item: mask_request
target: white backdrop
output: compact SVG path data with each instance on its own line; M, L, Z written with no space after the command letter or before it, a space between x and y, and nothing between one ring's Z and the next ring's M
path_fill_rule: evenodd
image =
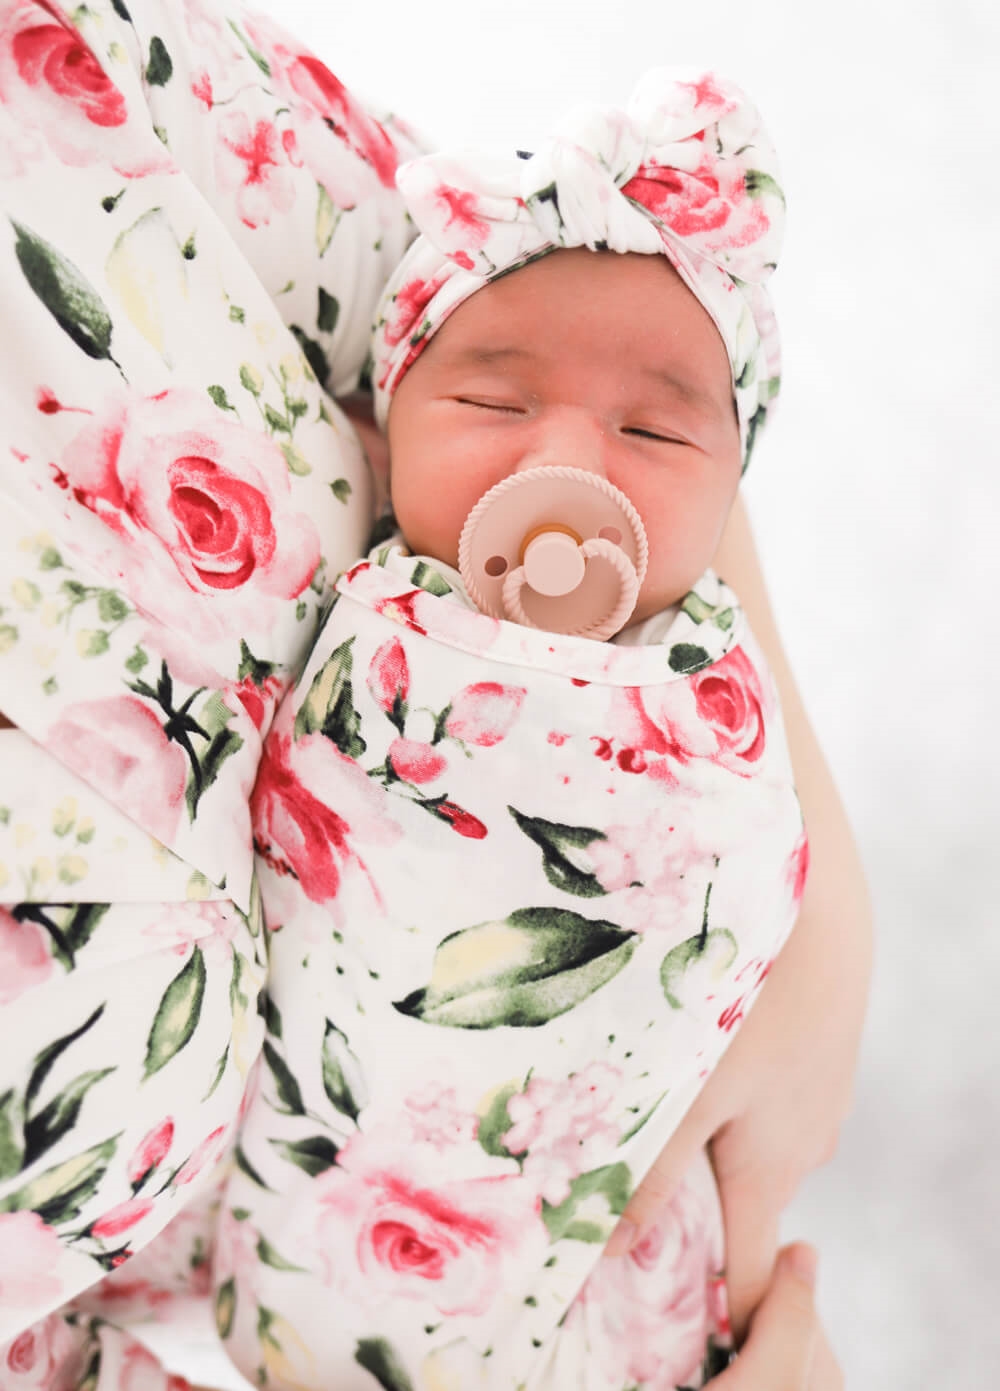
M833 1165L808 1182L786 1220L786 1233L807 1235L821 1247L821 1305L853 1391L924 1391L928 1386L1000 1385L1000 1297L998 1030L1000 855L1000 741L992 728L997 687L1000 491L997 436L1000 214L1000 9L990 0L847 0L826 7L787 0L607 0L391 1L333 5L318 0L264 0L352 88L400 111L438 144L493 142L529 150L551 118L576 101L623 101L643 68L661 62L712 66L740 80L760 105L781 154L790 213L785 255L773 285L786 348L782 407L756 458L746 486L774 600L794 666L858 831L877 906L877 972L855 1111Z

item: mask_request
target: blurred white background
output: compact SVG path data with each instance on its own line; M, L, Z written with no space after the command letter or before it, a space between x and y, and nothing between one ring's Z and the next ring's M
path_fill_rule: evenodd
M525 149L573 102L623 102L643 69L661 62L712 66L738 79L756 98L781 154L789 212L785 254L773 285L786 349L782 407L757 455L746 486L776 608L795 669L858 832L877 907L877 967L855 1111L833 1165L807 1183L786 1219L786 1234L809 1236L821 1249L821 1306L852 1391L924 1391L929 1386L1000 1385L1000 1229L997 993L1000 989L1000 737L997 732L1000 476L996 415L1000 369L1000 9L989 0L849 0L830 7L775 0L576 0L385 0L370 4L275 0L263 6L308 42L348 86L404 115L436 143L495 143Z

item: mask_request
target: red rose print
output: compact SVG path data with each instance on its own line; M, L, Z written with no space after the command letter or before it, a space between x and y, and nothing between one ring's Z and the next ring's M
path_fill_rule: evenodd
M720 757L753 763L759 760L765 748L765 733L761 690L757 672L743 651L737 647L713 666L694 678L697 711L700 717L714 732L718 741Z
M793 901L797 904L801 901L808 877L810 858L808 837L803 833L793 851L789 861L787 875L788 883L791 890Z
M65 1384L62 1378L76 1345L76 1336L64 1317L59 1314L51 1314L48 1318L36 1323L18 1335L0 1354L0 1383L6 1391L49 1391L54 1387Z
M393 741L388 751L388 758L397 776L408 782L419 785L435 780L447 770L447 759L429 744L400 737Z
M480 747L493 747L505 738L516 720L526 693L526 688L507 686L494 682L481 682L464 687L453 699L445 724L446 733L452 738Z
M11 0L0 23L0 103L9 108L20 132L38 132L62 163L77 167L98 161L109 164L128 178L173 167L171 157L145 121L130 122L127 102L81 34L53 5L33 0ZM38 156L26 143L22 149L29 158Z
M255 842L263 858L279 873L294 873L306 897L320 904L337 899L345 874L359 872L367 877L367 871L352 842L359 839L383 845L393 843L400 831L385 809L385 794L354 761L341 754L332 741L319 733L293 740L289 731L293 720L290 701L285 703L268 737L250 803ZM350 808L350 824L335 808Z
M412 335L421 324L427 306L450 275L449 270L444 269L428 279L418 278L408 282L398 291L392 302L391 310L392 318L385 328L386 343L395 346L404 338Z
M380 646L372 658L367 677L368 688L374 700L385 712L392 712L398 700L401 705L406 703L409 691L409 670L405 651L399 638L393 637Z
M251 719L258 731L263 730L268 722L276 702L282 691L282 683L276 676L268 676L259 684L248 675L232 688L232 693Z
M475 839L484 839L488 833L487 827L477 818L454 803L446 800L435 805L433 809L437 815L448 822L456 832L466 838Z
M319 558L319 538L312 520L291 508L288 470L280 449L266 436L228 420L207 398L183 388L146 398L132 395L83 428L63 453L62 470L76 503L93 513L103 525L137 602L159 618L204 638L271 628L284 601L296 598L309 583Z

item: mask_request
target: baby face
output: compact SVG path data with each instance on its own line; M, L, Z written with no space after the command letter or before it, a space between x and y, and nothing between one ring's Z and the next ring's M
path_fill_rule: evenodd
M711 562L740 480L741 454L727 352L711 318L662 255L595 253L582 248L555 252L486 286L462 304L445 322L397 388L388 416L391 491L396 518L411 550L456 566L459 536L468 513L484 493L507 476L544 465L569 465L601 475L628 495L643 519L649 542L649 566L631 622L638 622L679 599Z

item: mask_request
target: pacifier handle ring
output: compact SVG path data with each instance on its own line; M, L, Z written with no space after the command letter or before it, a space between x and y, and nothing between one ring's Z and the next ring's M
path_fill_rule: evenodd
M580 545L585 561L597 557L607 560L617 572L620 582L619 599L610 613L600 620L575 629L568 635L603 639L616 633L634 609L640 587L637 572L631 561L618 545L604 538L589 538ZM525 612L520 596L526 582L523 564L510 571L504 580L502 588L502 600L506 618L523 626L538 628Z

